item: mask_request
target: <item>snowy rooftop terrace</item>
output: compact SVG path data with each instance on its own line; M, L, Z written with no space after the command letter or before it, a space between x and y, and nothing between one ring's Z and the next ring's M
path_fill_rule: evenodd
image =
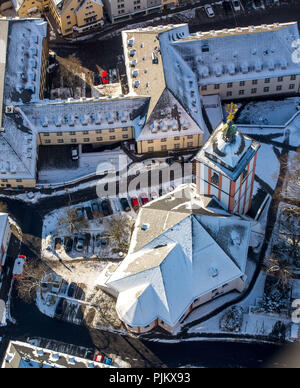
M2 125L2 109L4 90L5 71L6 65L6 61L7 43L8 35L9 21L5 19L0 19L0 109L0 129Z
M199 32L180 39L180 38L171 43L184 61L194 70L198 77L198 81L201 85L214 84L264 78L269 78L289 75L300 74L300 65L291 59L294 50L293 44L299 37L299 33L297 23L287 23L245 27L246 28L225 29L218 31Z

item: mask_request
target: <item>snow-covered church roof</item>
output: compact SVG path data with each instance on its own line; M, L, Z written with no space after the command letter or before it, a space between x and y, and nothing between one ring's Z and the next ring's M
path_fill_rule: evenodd
M173 327L195 299L212 291L231 281L244 275L247 259L248 246L250 237L250 223L235 217L227 217L214 199L197 196L193 185L178 188L172 193L166 195L142 207L138 216L128 255L105 283L118 293L116 308L120 318L130 326L146 326L158 318ZM206 202L207 208L202 207Z

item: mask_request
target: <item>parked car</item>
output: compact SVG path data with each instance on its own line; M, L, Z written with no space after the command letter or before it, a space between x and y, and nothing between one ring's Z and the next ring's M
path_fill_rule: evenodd
M255 7L259 8L263 7L263 5L262 0L254 0Z
M235 12L237 12L241 11L241 7L240 0L232 0L232 5Z
M175 162L174 158L167 158L166 161L167 164L170 165L174 164Z
M116 69L110 69L109 71L109 75L110 83L116 83L118 82L118 78L117 71Z
M95 353L94 360L96 362L103 363L107 365L111 365L112 363L112 359L103 355L99 353L97 353L96 355Z
M223 0L222 4L225 11L228 12L229 10L229 12L231 11L231 7L230 0Z
M253 7L253 0L247 0L246 7L248 9L252 9Z
M136 147L135 143L129 143L129 152L135 154L136 152Z
M91 204L91 208L94 216L95 216L99 215L100 211L98 201L92 201Z
M215 14L211 5L210 4L206 4L205 6L204 4L205 13L206 11L207 16L211 18L215 16Z
M84 238L83 236L79 236L77 239L76 247L76 251L81 252L83 251L84 247Z
M87 216L88 219L91 220L94 218L93 215L93 213L91 207L87 206L86 205L85 209Z
M101 84L101 79L99 73L95 72L97 73L94 73L93 80L95 86L96 84L96 86Z
M63 313L64 302L65 300L64 298L60 298L56 307L55 312L55 318L61 318Z
M84 216L84 209L82 208L76 208L76 213L78 218L83 218Z
M78 148L76 147L72 147L71 152L72 156L72 160L74 160L74 161L79 159L79 155Z
M136 197L132 197L131 200L132 208L133 206L134 211L138 211L140 204L139 206L138 198Z
M24 265L26 262L26 256L22 255L18 255L18 256L15 261L13 269L13 278L21 278L23 277L23 273Z
M103 84L109 84L109 80L108 73L105 71L104 70L101 74L101 76Z
M140 197L141 197L142 206L143 205L144 205L148 203L149 201L149 199L146 193L142 193Z
M150 197L151 200L154 200L158 198L158 194L155 192L151 192Z
M108 216L113 214L112 208L110 203L109 199L105 199L101 202L101 206L102 210L104 216Z
M69 237L65 237L64 244L65 249L66 253L68 253L72 251L73 241L73 239Z
M69 286L68 289L67 293L68 297L73 297L77 286L76 285L73 281Z
M121 198L120 201L123 211L128 212L131 210L128 200L125 198Z
M154 160L149 161L145 161L144 163L145 167L149 169L157 167L160 165L160 162L156 160L152 159Z

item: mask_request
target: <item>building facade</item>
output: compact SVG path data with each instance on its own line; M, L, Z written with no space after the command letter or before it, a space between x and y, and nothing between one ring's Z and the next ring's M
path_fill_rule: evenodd
M217 197L220 202L229 213L245 214L251 209L257 154L260 144L239 132L232 122L220 125L214 132L200 151L195 158L196 164L196 179L197 193L201 195L213 195ZM231 131L230 137L226 135Z
M49 8L59 28L62 35L65 36L72 34L74 31L79 32L83 32L93 28L101 26L104 24L103 17L103 4L101 0L49 0Z
M121 21L137 16L144 15L160 10L162 6L162 0L103 0L105 8L105 11L110 21L113 23ZM168 4L169 0L167 0Z

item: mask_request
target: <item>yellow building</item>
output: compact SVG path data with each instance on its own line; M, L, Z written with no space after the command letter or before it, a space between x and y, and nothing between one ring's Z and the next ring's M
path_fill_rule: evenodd
M45 8L46 10L49 4L49 0L12 0L12 2L18 16L23 17L27 17L33 15L37 13L42 13Z
M65 36L71 34L75 31L78 32L82 32L104 24L103 17L103 4L101 0L50 0L49 7L50 11L54 18L59 28L62 35Z

